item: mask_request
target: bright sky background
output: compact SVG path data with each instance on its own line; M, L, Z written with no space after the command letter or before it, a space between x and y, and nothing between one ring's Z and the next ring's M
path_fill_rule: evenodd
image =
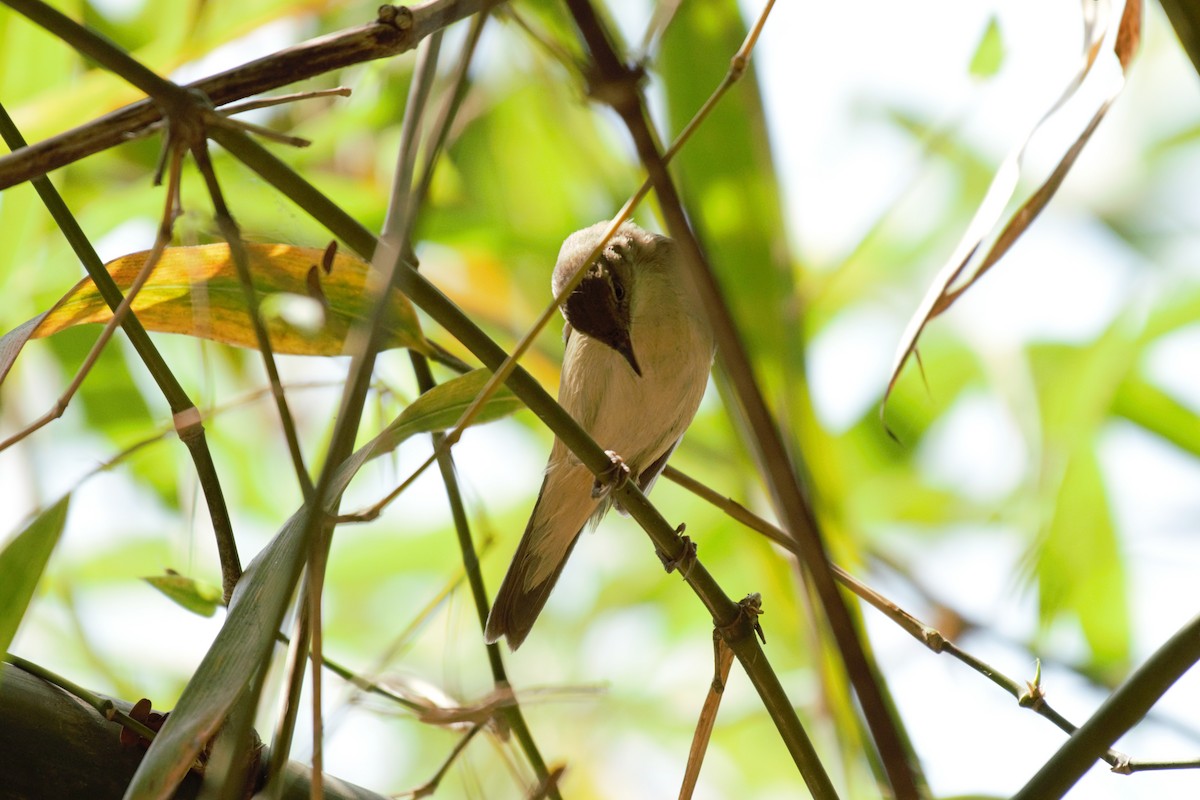
M1056 99L1077 66L1082 37L1079 2L867 2L853 3L777 3L756 55L782 179L790 198L789 232L803 259L818 268L838 261L907 190L917 176L917 150L876 111L898 105L962 130L998 163ZM1023 341L1083 341L1102 330L1132 293L1152 296L1164 273L1198 261L1197 237L1181 236L1173 264L1149 264L1088 216L1122 200L1122 192L1141 177L1135 156L1145 144L1196 124L1200 85L1157 4L1149 4L1143 53L1129 84L1049 209L1012 253L942 320L1000 361ZM926 652L880 616L868 614L871 633L936 795L977 792L1007 795L1019 788L1065 737L961 664ZM1195 462L1129 425L1112 424L1102 443L1102 461L1131 563L1135 637L1143 659L1198 610L1194 588L1200 554L1195 535L1200 478ZM812 354L811 371L818 412L835 428L849 424L878 396L906 320L920 298L915 295L853 310L831 324ZM1032 635L1037 603L1028 591L1021 596L1017 539L970 530L920 555L921 577L957 607L1021 641ZM976 395L942 418L921 455L929 476L984 498L1002 496L1024 469L1025 454L1016 425L996 398ZM1116 777L1097 767L1068 796L1090 800L1191 796L1200 780L1193 772ZM1150 373L1189 405L1200 410L1200 338L1195 327L1157 348ZM1180 737L1149 721L1116 746L1136 758L1196 757L1200 741ZM1050 701L1078 724L1104 699L1068 673L1046 666L1043 673ZM974 81L965 69L988 20L998 18L1006 52L1001 73L986 85ZM1011 675L1032 678L1034 665L1025 651L974 636L965 646ZM1166 696L1155 713L1185 721L1200 701L1200 679L1189 674ZM1025 176L1041 180L1069 139L1051 134L1031 151ZM1193 163L1165 201L1195 209L1196 167ZM897 214L920 225L920 210L902 205ZM1072 137L1080 125L1078 116L1057 128ZM1069 636L1059 644L1067 655L1083 646ZM743 1L749 15L761 6Z

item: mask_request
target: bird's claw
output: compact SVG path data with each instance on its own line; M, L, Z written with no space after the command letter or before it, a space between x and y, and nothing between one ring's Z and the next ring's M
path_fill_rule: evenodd
M610 468L604 471L602 475L597 476L593 484L591 495L593 499L603 498L613 491L621 489L629 480L631 476L630 468L616 452L606 449L606 454L612 463Z
M686 524L680 524L675 531L680 540L681 548L680 554L671 558L659 550L657 554L665 570L669 573L678 570L683 578L687 578L697 559L697 545L687 536L683 534Z

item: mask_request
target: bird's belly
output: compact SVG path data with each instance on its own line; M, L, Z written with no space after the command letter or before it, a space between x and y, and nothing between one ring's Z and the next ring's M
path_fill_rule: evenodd
M560 402L600 446L621 456L635 474L659 457L681 436L693 417L703 394L711 364L712 344L685 325L656 336L653 330L641 329L635 336L634 345L643 374L639 378L622 356L598 341L576 333L568 346L576 360L564 374L560 392Z

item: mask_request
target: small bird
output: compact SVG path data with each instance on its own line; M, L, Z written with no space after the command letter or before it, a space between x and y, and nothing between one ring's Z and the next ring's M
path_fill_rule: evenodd
M685 270L674 241L625 222L615 232L574 291L563 302L565 352L558 402L614 460L614 475L624 471L647 493L694 417L703 395L714 356L713 337L692 280ZM514 651L526 638L548 598L579 535L588 522L598 523L613 503L606 489L560 440L555 440L535 506L487 621L485 639L490 644L504 637ZM601 222L569 235L561 249L551 282L555 297L598 245L609 223Z

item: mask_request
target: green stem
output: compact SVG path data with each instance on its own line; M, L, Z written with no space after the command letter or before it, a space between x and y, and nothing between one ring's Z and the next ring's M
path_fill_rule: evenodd
M1117 739L1140 721L1164 693L1200 659L1200 615L1186 624L1136 670L1129 677L1038 771L1032 779L1014 796L1012 800L1051 800L1062 797L1080 779Z
M170 100L177 101L186 93L185 89L162 77L132 57L121 47L103 35L79 23L40 0L2 0L5 4L52 34L77 52L93 60L160 102Z
M104 698L37 664L10 653L5 653L0 660L7 662L60 688L91 706L99 714L107 719L115 721L149 741L154 739L156 732L141 722L132 718L118 708L112 700Z
M373 252L375 239L366 229L269 152L245 136L232 131L218 130L212 134L227 150L304 209L355 250L367 256ZM760 692L794 759L804 772L817 798L837 797L810 742L751 630L727 640ZM395 285L493 371L507 360L507 354L468 317L457 306L414 269L402 261L397 264ZM611 468L611 460L570 415L566 413L528 372L518 366L506 381L510 388L594 474L601 475ZM631 480L613 494L652 539L656 551L674 559L684 555L679 536ZM730 626L742 613L698 559L685 579L721 627Z
M135 314L131 312L121 322L122 329L164 396L175 418L196 420L177 429L193 461L206 502L216 538L222 569L225 599L229 600L233 587L242 572L232 525L217 472L210 453L198 411L164 360ZM48 177L41 176L32 179L32 184L109 308L115 313L125 299L80 226ZM11 150L26 147L26 142L5 108L0 103L0 135Z
M294 421L283 389L270 340L261 312L258 298L251 275L248 256L237 225L226 203L207 151L207 143L203 141L193 149L193 156L205 182L214 207L214 214L220 230L228 243L258 347L284 433L287 446L304 500L310 503L313 495L313 485L304 462Z
M441 38L440 32L430 38L428 47L422 49L405 113L393 195L384 226L385 235L394 235L407 251L411 251L411 238L417 215L427 194L433 169L461 101L470 63L488 15L484 12L474 18L443 107L433 133L420 183L412 189L419 119L427 104ZM463 563L482 631L487 626L488 598L451 454L445 448L445 433L433 433L432 441L451 512ZM512 702L502 712L540 782L548 786L548 796L560 800L560 794L514 695ZM422 354L410 351L410 357L420 392L425 393L434 388L435 382L427 360ZM509 685L499 646L495 643L485 646L494 682L498 687ZM464 747L475 731L460 742L459 748ZM444 770L458 753L456 748ZM440 781L441 771L432 784Z
M608 34L588 0L566 0L594 61L598 78L606 83L604 96L624 122L658 196L667 225L693 275L716 339L719 363L735 391L741 418L746 420L753 434L750 438L785 530L798 540L801 562L819 599L897 798L911 800L921 797L911 750L906 746L893 710L880 687L881 678L859 639L858 632L835 581L814 514L800 486L800 478L760 390L749 356L716 280L685 215L680 197L669 175L637 85L637 76L619 60ZM774 701L762 696L768 709L779 708Z

